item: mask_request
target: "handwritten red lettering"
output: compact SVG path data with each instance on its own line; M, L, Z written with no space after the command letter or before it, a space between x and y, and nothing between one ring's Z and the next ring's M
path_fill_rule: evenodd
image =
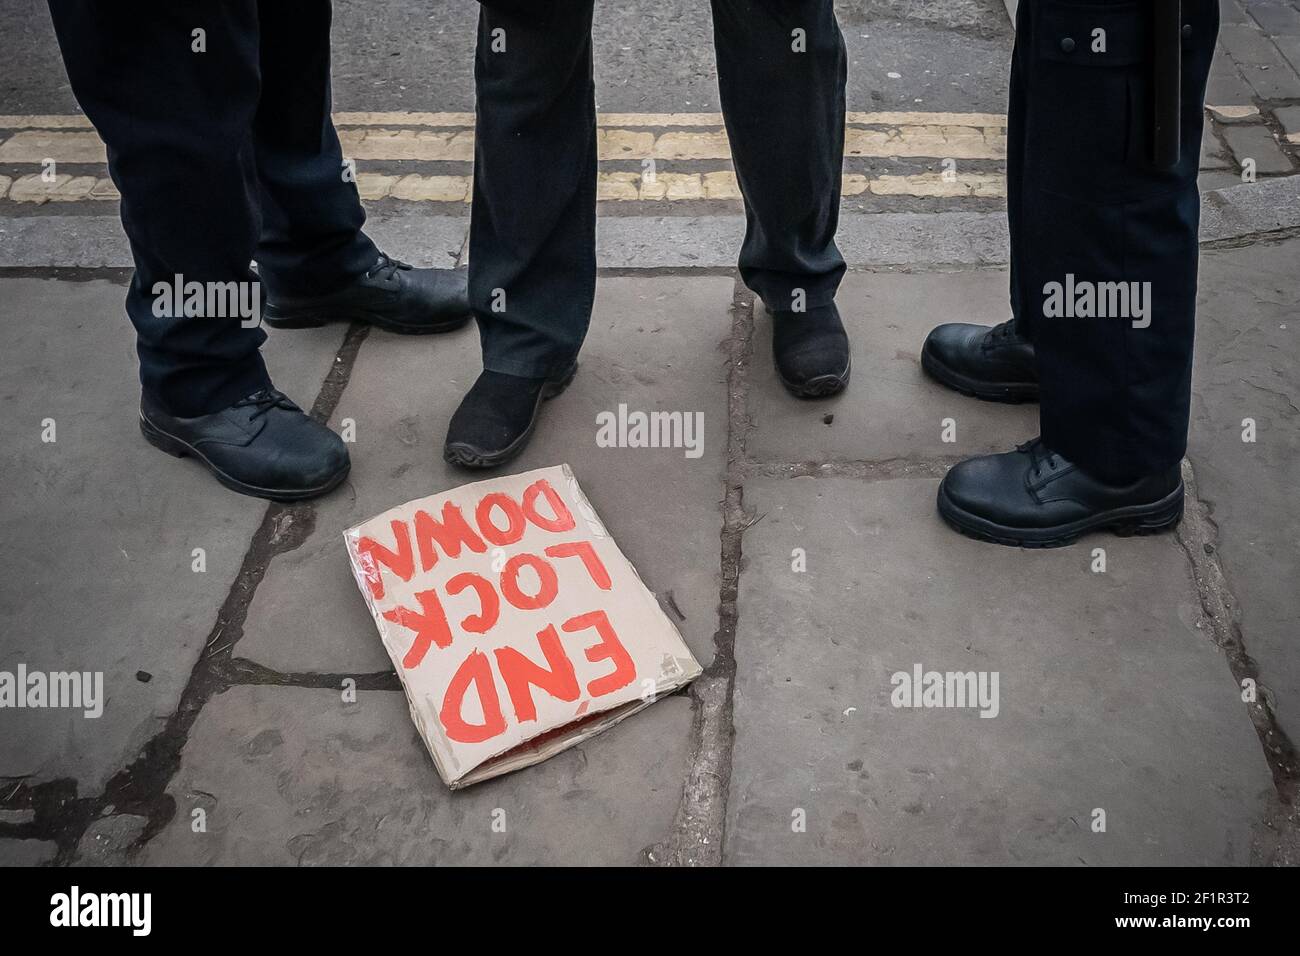
M501 590L507 601L515 607L524 610L532 610L546 607L554 600L558 592L558 578L550 563L535 555L527 553L521 553L511 558L504 566L500 579ZM519 587L518 578L519 569L525 565L532 567L539 577L539 591L534 595L525 595Z
M494 545L501 546L515 543L522 538L525 528L525 519L520 505L504 493L495 492L487 495L480 501L475 511L476 521L482 536ZM506 517L507 525L504 529L497 527L492 520L493 508L500 510Z
M459 558L463 546L476 553L485 553L486 545L472 530L458 507L447 501L442 510L441 520L436 519L423 510L417 511L414 517L415 533L423 570L428 572L438 561L438 553L434 546L435 540L449 558Z
M469 655L457 670L447 688L439 715L443 727L449 738L464 743L479 743L500 735L506 728L506 721L501 709L499 697L489 658L482 652L476 650ZM472 724L465 721L462 713L465 694L471 684L475 686L483 715L483 724Z
M593 582L602 590L611 590L611 579L603 563L595 552L591 542L583 540L552 545L544 549L545 554L556 559L576 556L580 558Z
M357 544L358 560L363 568L367 586L374 600L383 599L385 591L379 565L385 565L404 581L409 581L414 573L414 563L409 532L404 522L393 520L391 525L397 547L396 551L388 549L370 537L362 537Z
M529 520L540 529L560 533L575 529L575 520L562 499L546 479L540 479L527 488L522 497L522 509ZM545 498L552 511L552 518L546 518L537 511L537 499L539 495Z
M585 652L588 661L596 663L602 660L610 660L614 665L613 671L588 683L587 690L595 698L618 690L632 683L636 676L635 663L618 637L604 611L597 610L571 618L562 624L564 632L573 633L593 627L601 638L599 643L586 647Z
M578 699L580 690L574 668L563 648L554 625L549 625L537 634L538 641L550 669L544 668L513 648L498 648L495 653L501 675L506 685L516 716L521 723L537 720L536 708L530 686L537 686L559 700L571 702Z
M448 595L455 595L469 587L475 591L480 603L480 614L470 615L461 620L461 627L468 632L483 634L496 624L499 618L500 602L495 589L487 579L476 573L464 572L453 576L447 583L446 587Z
M419 612L400 606L382 613L384 618L416 632L415 637L403 660L403 665L407 670L418 666L432 645L443 649L450 645L452 638L445 612L435 590L431 589L415 593L422 608Z

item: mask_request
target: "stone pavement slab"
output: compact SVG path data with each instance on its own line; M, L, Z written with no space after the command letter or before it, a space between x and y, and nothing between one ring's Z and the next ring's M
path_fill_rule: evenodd
M245 685L213 698L199 718L169 791L178 806L172 822L148 845L139 862L152 865L439 865L630 865L645 861L640 852L666 837L679 801L685 769L692 707L683 695L663 699L604 733L545 762L452 794L442 783L411 722L402 692L361 691L355 703L344 705L336 691ZM195 810L202 810L204 832L195 832Z
M781 388L772 364L770 316L761 312L756 321L750 408L754 427L747 440L747 452L754 459L784 461L871 460L977 454L1001 450L1037 435L1037 407L977 403L935 384L920 370L919 353L926 335L937 323L955 321L992 325L1009 318L1007 274L999 269L935 274L872 273L847 275L837 300L852 341L853 367L850 389L826 402L796 402ZM955 421L955 442L942 441L946 418ZM827 413L835 416L829 426L823 423Z
M1246 81L1259 97L1265 99L1280 99L1300 96L1300 76L1265 33L1253 25L1224 24L1220 29L1219 44L1238 68Z
M1300 11L1292 0L1245 0L1250 15L1260 26L1264 32L1275 38L1280 35L1287 36L1300 36Z
M1236 67L1220 45L1212 62L1207 84L1206 103L1218 106L1238 106L1251 103L1254 97L1253 89L1244 81Z
M1300 590L1300 510L1296 506L1296 483L1300 475L1300 319L1296 310L1295 278L1300 256L1300 239L1278 243L1259 243L1246 248L1204 251L1200 268L1198 330L1189 457L1194 465L1200 497L1211 506L1218 533L1217 547L1225 574L1238 602L1238 619L1246 649L1259 665L1261 682L1273 692L1273 706L1279 722L1293 741L1300 740ZM1245 418L1254 421L1255 442L1243 441Z
M736 646L735 737L725 854L729 863L908 864L1245 864L1252 830L1273 790L1269 771L1231 675L1218 650L1198 625L1200 606L1181 547L1173 536L1127 539L1102 536L1065 549L1043 552L994 547L955 535L934 514L934 479L864 482L840 477L748 481L745 506L763 518L746 530ZM975 709L907 709L891 707L892 673L924 670L999 673L997 716L985 720ZM1091 572L1094 546L1106 548L1107 572ZM792 572L793 548L807 549L807 573ZM1093 832L1098 810L1104 811L1105 832Z
M733 279L723 277L600 280L592 327L572 386L548 405L527 451L507 469L517 471L567 462L629 559L675 621L698 660L708 666L717 619L720 516L726 436L726 357L720 346L730 333ZM341 431L349 420L356 424L349 483L316 505L315 530L300 548L275 558L257 592L235 653L277 670L295 672L354 673L387 671L391 666L349 570L341 536L343 530L394 505L488 477L447 466L440 457L448 419L481 368L477 331L472 327L456 334L415 339L374 333L363 344L331 424ZM703 454L692 458L681 448L600 448L596 443L598 413L616 413L621 403L630 410L703 413Z
M1230 148L1239 170L1249 160L1254 160L1256 173L1263 175L1286 175L1293 171L1292 163L1284 153L1275 135L1268 127L1260 125L1230 125L1223 128L1222 135Z
M103 672L104 711L97 719L66 709L5 709L0 717L0 778L26 778L30 785L56 778L75 778L82 793L97 791L106 778L128 761L173 710L266 505L222 489L193 462L164 456L144 443L137 426L139 391L133 334L123 311L124 286L110 281L69 282L0 278L0 322L7 336L0 356L0 516L0 670ZM341 329L273 334L265 352L276 383L294 398L310 407L343 336ZM206 572L192 571L194 548L205 550ZM55 442L41 441L45 419L53 419Z
M1203 194L1200 221L1200 243L1246 238L1262 233L1300 227L1300 176L1286 176L1259 180L1253 183L1241 183Z

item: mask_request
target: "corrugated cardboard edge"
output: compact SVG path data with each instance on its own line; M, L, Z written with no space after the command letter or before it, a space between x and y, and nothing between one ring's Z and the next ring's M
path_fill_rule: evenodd
M694 656L676 624L660 605L656 595L645 584L638 569L622 550L617 541L606 529L602 520L579 485L569 465L561 464L573 496L583 510L584 517L597 524L589 530L605 537L631 570L644 594L659 612L679 642L681 650L685 652L685 659L674 655L673 659L681 675L674 680L668 690L660 693L656 684L656 695L648 703L667 693L671 693L698 677L703 669Z
M624 719L633 715L656 701L657 698L628 702L604 712L596 712L595 716L604 716L602 720L594 720L583 726L582 730L566 736L558 737L549 745L527 755L521 754L519 761L494 762L498 758L490 758L479 764L458 780L447 784L451 790L457 790L540 763L612 727ZM527 741L513 749L519 749L529 745ZM566 725L562 725L551 732L562 731Z
M610 534L566 462L559 466L566 480L566 487L593 535L607 540L632 570L638 584L672 629L686 657L673 656L681 673L662 691L657 682L655 695L636 704L625 702L606 711L594 710L592 716L610 712L611 719L593 722L571 737L557 740L555 748L544 748L523 763L498 765L482 775L476 775L476 771L510 751L524 745L508 747L486 757L462 775L458 767L446 767L439 754L428 742L434 731L443 742L450 756L452 748L441 726L427 727L422 723L407 683L402 677L402 663L384 638L387 623L383 618L356 563L352 543L359 538L359 524L342 531L349 569L373 619L377 633L397 673L412 719L445 785L454 791L541 762L606 730L649 705L687 685L702 673L703 668L695 658L672 618L664 612L655 595L644 583L634 563L630 561ZM461 490L493 482L503 475L446 490ZM544 466L529 471L543 471L555 466ZM362 523L373 521L376 514ZM392 507L403 507L409 501ZM565 724L550 732L562 730Z

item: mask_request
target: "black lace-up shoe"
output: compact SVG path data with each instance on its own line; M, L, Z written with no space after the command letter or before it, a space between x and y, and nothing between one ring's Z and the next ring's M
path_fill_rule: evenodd
M772 312L774 361L779 377L788 391L800 398L820 398L832 396L844 390L849 381L851 366L849 341L836 307L832 304L799 313L788 311Z
M1125 485L1109 485L1091 477L1035 439L1012 452L971 458L952 467L938 488L938 512L954 528L966 535L1000 544L1027 547L1056 547L1069 544L1087 532L1109 529L1122 536L1153 533L1174 527L1183 515L1184 489L1179 466Z
M1033 345L1016 334L1013 320L991 327L962 323L938 325L926 338L921 355L921 364L924 371L937 381L964 394L985 400L1014 403L1037 400L1039 394Z
M562 393L576 373L576 364L554 378L527 378L484 370L451 418L444 448L444 458L447 462L467 468L484 469L504 464L523 451L535 427L543 401Z
M467 275L464 270L417 269L406 263L382 255L373 267L349 286L328 295L305 297L282 296L268 297L263 313L264 321L272 327L289 329L315 327L334 322L362 322L392 332L404 334L425 334L452 331L466 324L471 316L468 300Z
M246 495L286 502L310 498L329 492L346 478L350 465L347 449L337 434L312 419L277 389L265 388L216 413L189 418L170 416L145 396L141 401L140 428L147 442L175 457L193 456L203 463L225 487Z

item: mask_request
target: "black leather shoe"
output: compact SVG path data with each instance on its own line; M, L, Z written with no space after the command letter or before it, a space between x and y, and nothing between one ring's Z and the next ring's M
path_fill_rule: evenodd
M141 398L140 427L147 442L175 457L193 456L203 463L224 486L242 494L284 502L303 500L323 494L338 486L349 473L350 461L345 444L333 431L310 418L280 391L267 387L218 412L188 419L169 415L147 397Z
M417 269L408 264L381 254L380 259L364 275L342 290L326 295L306 297L277 296L266 301L263 312L264 321L272 327L289 329L315 327L334 322L362 322L392 332L404 334L425 334L452 331L464 325L472 318L468 301L467 276L465 270Z
M542 402L561 393L573 379L577 368L576 364L555 378L528 378L487 371L482 372L451 418L444 448L444 458L447 462L467 468L484 469L502 465L522 452L535 427Z
M1183 515L1184 489L1179 466L1124 486L1111 486L1091 477L1035 439L1012 452L973 458L953 466L939 486L937 505L941 516L953 527L965 535L1001 544L1025 547L1056 547L1070 544L1086 532L1108 529L1122 536L1153 533L1174 527Z
M964 394L985 400L1014 403L1037 400L1039 392L1033 345L1016 334L1013 320L991 327L962 323L938 325L926 338L921 355L921 364L924 371L937 381Z
M800 398L819 398L832 396L844 390L850 378L851 360L848 339L835 304L798 313L786 311L772 313L774 360L779 377L788 391Z

